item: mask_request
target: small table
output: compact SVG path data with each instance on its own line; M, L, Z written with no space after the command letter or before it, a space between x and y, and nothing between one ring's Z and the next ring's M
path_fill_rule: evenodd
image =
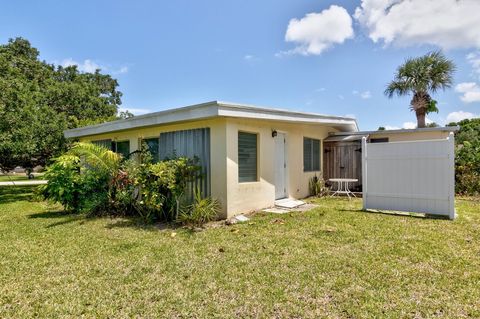
M331 182L336 183L337 183L337 187L336 191L330 196L332 197L339 194L346 194L351 200L351 196L356 197L354 193L349 189L349 183L350 183L358 182L358 179L344 178L333 178L328 180Z

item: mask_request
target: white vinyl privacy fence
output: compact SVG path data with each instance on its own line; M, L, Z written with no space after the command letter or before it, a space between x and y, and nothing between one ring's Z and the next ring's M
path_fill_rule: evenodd
M454 136L452 132L447 139L416 141L388 142L384 143L367 143L365 136L362 141L363 198L363 209L369 209L414 212L447 216L451 219L455 219L454 202Z

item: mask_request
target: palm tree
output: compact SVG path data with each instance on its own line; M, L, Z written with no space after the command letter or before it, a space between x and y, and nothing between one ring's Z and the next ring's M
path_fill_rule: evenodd
M411 110L415 112L417 119L417 128L424 128L426 114L433 112L438 112L436 105L436 101L432 99L430 94L436 93L440 89L444 90L451 87L453 80L453 73L456 67L454 63L446 58L441 51L435 51L427 54L421 57L407 59L397 70L394 80L390 82L384 93L391 99L394 95L401 96L406 96L412 94L411 106Z

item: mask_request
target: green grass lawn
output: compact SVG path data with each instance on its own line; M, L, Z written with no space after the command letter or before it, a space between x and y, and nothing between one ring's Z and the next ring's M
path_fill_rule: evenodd
M253 222L209 229L195 234L186 230L141 226L127 219L95 218L67 215L59 207L36 201L31 196L32 188L0 188L0 318L41 317L232 317L371 318L375 317L400 318L445 318L480 317L480 201L457 200L458 218L454 221L360 212L361 200L317 199L319 207L309 212L278 215L260 213L251 218Z
M18 174L12 175L14 174L8 175L0 174L0 182L15 181L28 181L28 179L26 175L24 174ZM33 180L39 180L43 179L43 173L36 173L35 175L35 179Z
M28 180L27 176L23 175L0 175L0 182L15 181L24 181Z

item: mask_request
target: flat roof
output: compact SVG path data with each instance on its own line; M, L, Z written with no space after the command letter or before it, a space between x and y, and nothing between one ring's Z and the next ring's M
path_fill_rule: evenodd
M367 134L355 135L357 134L348 134L346 135L329 135L326 139L325 137L324 142L349 142L358 141L362 139L363 137L367 137L367 139L369 135Z
M425 132L437 131L444 132L456 132L461 128L458 126L448 126L446 127L435 127L423 128L407 129L385 130L367 131L345 132L339 132L329 133L330 136L339 136L366 135L383 134L381 135L390 134L406 133Z
M244 118L266 120L312 124L326 125L331 126L338 130L352 133L358 131L358 126L355 118L293 111L283 109L260 107L250 105L216 101L209 102L161 111L132 117L132 118L77 128L64 131L65 138L74 138L146 127L199 120L220 117Z

